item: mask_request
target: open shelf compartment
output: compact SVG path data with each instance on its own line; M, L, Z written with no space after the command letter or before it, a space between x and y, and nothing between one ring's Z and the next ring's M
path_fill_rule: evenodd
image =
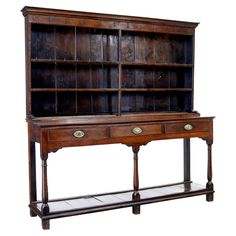
M184 182L160 186L151 187L139 189L140 199L133 199L133 190L101 194L83 196L71 198L63 199L51 200L48 202L49 210L49 214L43 214L42 209L42 202L33 202L29 207L39 216L44 219L50 219L76 215L95 212L108 210L126 207L151 203L193 196L202 195L206 194L211 192L201 185L188 181L189 182Z
M63 26L53 25L31 24L31 49L30 60L31 66L29 106L29 113L36 117L82 115L106 115L128 113L163 112L191 112L193 107L193 36L185 35L135 31L110 29L87 28L75 26Z

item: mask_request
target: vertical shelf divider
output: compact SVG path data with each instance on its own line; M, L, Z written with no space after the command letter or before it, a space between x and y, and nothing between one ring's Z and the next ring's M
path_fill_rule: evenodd
M122 76L122 67L121 60L122 62L121 55L121 43L122 33L121 29L119 29L118 44L118 63L119 61L118 68L118 109L117 113L118 111L118 116L122 115L121 114L121 102L122 96L121 98L122 94L121 92Z
M194 111L194 69L195 61L194 63L195 59L195 33L193 33L192 40L191 48L192 56L191 61L192 67L191 76L192 82L191 86L192 90L191 95L191 111Z
M92 116L93 114L93 110L94 112L93 105L93 95L91 91L90 94L90 110ZM89 29L89 45L90 43L89 50L89 61L91 62L91 29ZM89 77L90 89L92 86L92 71L91 64L89 66Z
M133 42L134 48L133 46L134 52L134 62L138 61L137 60L136 57L137 59L137 38L138 36L134 34L133 37ZM135 65L134 69L135 67L135 74L134 72L135 82L135 88L137 85L137 68ZM135 105L135 112L139 111L137 109L137 93L135 93L135 103L134 101Z
M57 58L56 51L56 27L54 24L53 42L54 40L54 60L58 59ZM55 84L55 88L57 88L57 65L58 64L54 63L54 76ZM55 93L55 113L58 114L58 95L56 90Z
M155 68L153 65L152 70L152 87L155 88ZM153 96L153 110L155 113L156 109L156 92L154 92L152 98Z
M77 28L75 25L75 40L74 44L75 46L74 50L75 54L74 52L75 55L74 60L77 61ZM78 66L76 62L75 65L75 69L74 67L75 71L75 88L78 88L78 83L77 78L78 80L77 75L77 66ZM77 105L78 97L78 93L76 90L75 95L75 110L77 115L78 111L78 106L77 108L78 104Z

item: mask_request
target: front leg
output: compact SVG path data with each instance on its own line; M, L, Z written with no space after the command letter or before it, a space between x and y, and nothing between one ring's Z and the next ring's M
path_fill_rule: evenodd
M30 205L31 203L37 201L37 195L36 178L36 168L35 151L35 142L31 141L29 136L28 145L28 155L29 173L29 189ZM30 208L30 216L32 217L37 216L35 212L33 212Z
M132 197L133 201L139 201L140 199L140 195L138 191L139 191L139 181L138 164L138 154L140 146L136 145L134 146L132 146L132 148L134 155L133 160L134 158L134 170L133 183L134 191ZM136 205L132 207L132 210L133 214L140 214L140 205Z
M212 148L212 142L208 141L207 140L208 152L208 160L207 173L207 177L208 181L206 185L207 190L211 191L211 193L209 193L206 195L206 199L208 202L213 201L214 197L214 186L212 182L212 151L211 146Z
M47 167L48 152L47 147L47 134L46 132L42 132L41 139L41 154L42 172L42 204L41 210L43 214L43 215L47 215L49 212L50 211L48 203L48 186ZM42 219L42 228L45 229L49 229L50 227L50 221L48 220Z
M36 175L36 162L35 147L35 143L32 139L31 132L32 134L32 127L29 123L28 126L28 157L29 175L29 194L30 206L33 202L37 201L37 192ZM37 214L30 209L30 216L33 217Z
M47 160L42 160L42 201L43 203L41 208L43 215L47 215L49 213L48 198L48 189L47 172ZM44 229L48 229L50 228L50 224L49 220L46 220L42 219L42 228Z

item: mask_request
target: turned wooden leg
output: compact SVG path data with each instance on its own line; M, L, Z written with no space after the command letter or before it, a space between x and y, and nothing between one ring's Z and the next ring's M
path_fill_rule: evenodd
M36 168L35 151L35 142L32 142L29 136L28 145L28 155L29 173L29 192L30 204L33 202L37 201L37 195L36 178ZM36 212L35 214L30 208L30 216L32 217L36 216Z
M133 160L134 158L134 170L133 181L133 185L134 191L132 197L134 202L135 201L139 201L140 199L140 195L138 191L139 191L139 182L138 165L138 158L139 146L132 146L132 148L134 155ZM133 214L140 214L140 205L136 205L132 207L132 210Z
M208 193L206 196L206 200L210 202L211 201L213 201L214 197L214 192L213 194L214 188L214 186L212 182L212 153L211 146L212 148L212 143L208 142L207 141L208 149L208 160L207 175L208 183L207 181L206 188L210 191L212 191L212 193Z
M45 230L50 229L50 221L48 220L42 220L42 229L43 229Z
M42 207L42 211L43 215L47 215L49 213L48 198L48 188L47 171L47 158L42 158L42 201L43 203L41 209ZM49 220L46 220L42 219L42 228L44 229L48 229L50 228L50 224Z
M40 149L42 168L42 203L41 209L43 216L44 216L48 215L50 211L48 203L48 187L47 168L48 151L47 146L47 134L46 130L42 130L40 140ZM50 227L50 221L45 219L42 219L42 228L45 229L49 229Z
M184 181L190 181L191 179L190 164L190 138L186 138L183 140L184 146Z

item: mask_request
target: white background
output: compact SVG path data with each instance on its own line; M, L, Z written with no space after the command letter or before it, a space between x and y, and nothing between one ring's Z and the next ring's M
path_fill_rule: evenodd
M236 190L234 185L236 177L235 141L234 134L236 130L234 120L236 95L235 88L235 73L236 35L235 30L236 14L233 0L196 1L186 0L157 0L133 1L123 0L115 1L97 0L25 1L21 0L15 1L8 0L0 2L0 56L1 80L0 99L1 117L0 180L1 186L0 199L1 235L121 235L212 235L218 233L222 235L235 235ZM206 202L204 196L196 197L141 206L141 215L136 216L132 214L130 208L59 219L51 221L51 228L48 232L41 230L40 218L30 218L28 207L27 129L25 119L25 72L24 49L24 19L20 11L25 5L74 10L129 15L200 22L196 30L195 81L195 109L205 116L216 116L214 125L213 166L213 181L215 185L215 201L211 203ZM132 188L132 150L124 145L106 145L98 146L64 149L49 155L49 197L52 198L127 189ZM163 184L182 180L182 141L178 140L153 142L140 149L140 187ZM206 185L206 144L202 140L192 139L192 180ZM38 168L38 185L40 191L40 169Z

